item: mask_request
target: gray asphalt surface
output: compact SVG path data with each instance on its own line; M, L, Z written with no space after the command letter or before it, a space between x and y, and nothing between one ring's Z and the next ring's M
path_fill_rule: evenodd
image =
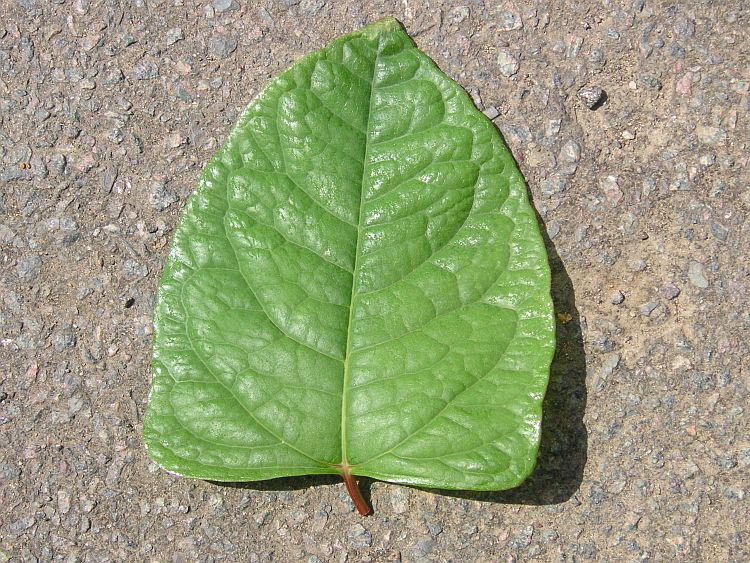
M746 34L750 16L744 2L677 1L459 2L288 0L255 3L238 0L0 0L0 561L331 561L745 561L750 560L748 375L749 135L750 56ZM178 214L202 169L247 103L275 73L341 34L386 15L396 15L421 48L464 87L501 131L523 170L545 231L553 270L559 341L548 394L540 462L530 481L514 491L482 495L426 491L366 480L363 485L375 515L361 519L336 479L293 479L231 487L169 476L147 460L140 435L150 378L150 337L155 288Z

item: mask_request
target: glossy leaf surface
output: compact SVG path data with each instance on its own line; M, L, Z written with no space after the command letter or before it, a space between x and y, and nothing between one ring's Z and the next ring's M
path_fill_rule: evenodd
M497 490L518 485L533 469L539 441L542 402L555 342L547 256L522 178L492 124L475 109L465 92L418 50L396 21L389 18L361 29L300 60L276 78L249 105L223 147L209 163L179 222L159 287L154 323L153 381L144 430L147 452L158 465L181 475L221 481L259 480L285 476L347 472L389 481L452 489Z

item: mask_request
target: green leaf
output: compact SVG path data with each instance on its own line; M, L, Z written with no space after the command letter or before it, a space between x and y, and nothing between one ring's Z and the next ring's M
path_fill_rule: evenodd
M308 474L341 474L352 483L352 475L444 489L500 490L520 484L534 466L540 436L541 408L554 347L550 278L544 246L522 177L491 122L476 110L465 92L416 47L394 19L385 19L346 36L305 57L274 79L249 105L224 145L209 163L179 222L159 287L154 322L153 381L144 428L147 452L157 464L180 475L220 481L242 481Z

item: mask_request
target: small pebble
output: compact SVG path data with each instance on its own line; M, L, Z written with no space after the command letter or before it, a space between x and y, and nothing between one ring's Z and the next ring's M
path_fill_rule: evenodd
M409 508L409 491L401 487L394 487L394 488L390 496L391 505L394 513L399 514L403 514L407 512Z
M653 90L657 91L662 89L662 85L661 81L657 78L651 75L643 74L645 75L641 75L641 83L648 89Z
M619 185L617 177L609 175L600 180L600 188L601 190L612 207L617 207L623 199L624 195Z
M723 225L716 222L712 221L709 223L710 231L714 237L722 241L726 241L728 237L729 233L729 229Z
M595 109L604 96L604 92L601 88L594 86L581 88L578 92L579 97L589 109Z
M625 296L623 292L618 290L619 291L614 292L610 298L610 303L614 305L618 305L623 303L625 299Z
M543 180L541 186L542 192L545 196L549 196L558 193L563 192L567 188L568 184L568 180L562 178L556 177L548 177Z
M277 5L280 8L286 10L301 3L301 0L273 0L273 4Z
M28 516L10 523L8 524L8 528L12 533L19 534L32 527L37 522L33 516Z
M692 285L698 288L704 289L709 287L709 282L705 274L705 268L703 264L697 261L690 261L688 271L688 279Z
M25 281L31 281L39 275L42 267L42 258L38 255L29 255L18 260L16 267L16 272L21 279Z
M368 547L372 545L372 536L368 530L361 524L357 523L350 527L347 531L346 536L349 544L353 547Z
M517 549L529 546L534 533L534 526L527 526L508 542L507 546L513 549Z
M183 39L184 39L184 35L181 28L172 28L165 33L165 41L166 45L170 46Z
M547 227L547 234L550 239L557 237L560 232L561 227L558 221L553 220L553 221L548 222Z
M59 353L67 349L75 347L77 341L77 337L70 326L61 329L55 332L51 338L54 350Z
M238 44L236 39L224 34L214 34L208 41L208 48L210 53L215 57L221 59L227 59L237 48Z
M305 15L309 17L313 17L317 15L323 8L326 4L326 0L301 0L299 7L301 12Z
M499 14L500 21L498 25L501 31L511 31L523 28L523 24L521 16L515 9L504 9Z
M57 494L57 499L59 512L63 514L67 514L69 512L71 504L71 495L69 491L63 490L59 490Z
M143 61L136 64L133 68L133 73L134 77L138 80L148 80L157 78L159 75L159 70L156 64L152 61Z
M593 67L600 69L605 65L606 59L602 50L597 48L595 48L590 51L588 58Z
M214 9L218 13L224 13L230 11L238 10L239 6L236 0L213 0L212 4Z
M579 162L581 155L581 147L576 141L572 140L568 140L563 146L560 151L558 159L565 163L575 163Z
M727 139L727 135L726 131L718 127L706 126L698 126L695 130L696 135L701 142L710 145L714 145L725 142Z
M164 184L155 181L152 185L149 197L149 202L156 211L163 211L179 200L179 198L171 191L166 188Z
M499 110L494 106L489 106L491 107L486 108L483 112L485 116L492 120L499 116L500 114Z
M61 176L65 171L67 162L67 158L63 154L57 153L50 157L48 164L52 171L54 175Z
M690 71L677 80L675 87L675 91L679 94L686 97L692 95L692 83L693 75Z
M640 306L640 311L641 315L646 316L650 316L653 311L659 306L658 300L653 302L646 303Z
M556 136L560 132L562 121L561 119L550 119L547 123L545 130L545 135L551 138Z
M659 288L659 293L663 298L668 300L672 300L676 298L680 295L681 291L677 286L671 283L669 283Z
M620 354L613 353L608 355L606 359L599 370L598 375L600 379L605 380L611 375L620 364Z
M638 272L644 271L645 270L647 265L645 261L641 259L636 259L629 261L629 266L631 270Z
M470 11L468 6L457 6L450 9L447 14L447 21L453 24L457 24L461 23L467 19L470 15Z
M177 148L184 144L186 140L181 134L177 133L172 133L165 138L165 145L169 148L173 148L171 149Z
M416 558L423 558L430 554L434 547L435 542L433 538L425 537L427 538L422 538L417 541L413 553Z
M146 277L149 272L148 267L144 264L132 259L127 259L123 265L123 271L124 277L128 280L137 280Z
M506 77L512 77L517 73L520 67L520 63L517 57L512 54L511 52L506 49L501 49L498 53L497 58L497 62L499 66L501 74Z

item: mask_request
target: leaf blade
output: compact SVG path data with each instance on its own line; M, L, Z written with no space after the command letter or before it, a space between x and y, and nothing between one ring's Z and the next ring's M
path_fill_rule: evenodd
M490 122L475 110L466 94L417 49L395 20L385 20L343 37L282 72L249 106L224 146L210 162L179 223L159 290L154 334L154 384L144 429L147 450L157 463L184 475L221 480L251 480L312 473L353 473L398 482L445 488L500 489L518 484L532 469L538 444L541 409L554 338L547 263L536 220L518 170Z

